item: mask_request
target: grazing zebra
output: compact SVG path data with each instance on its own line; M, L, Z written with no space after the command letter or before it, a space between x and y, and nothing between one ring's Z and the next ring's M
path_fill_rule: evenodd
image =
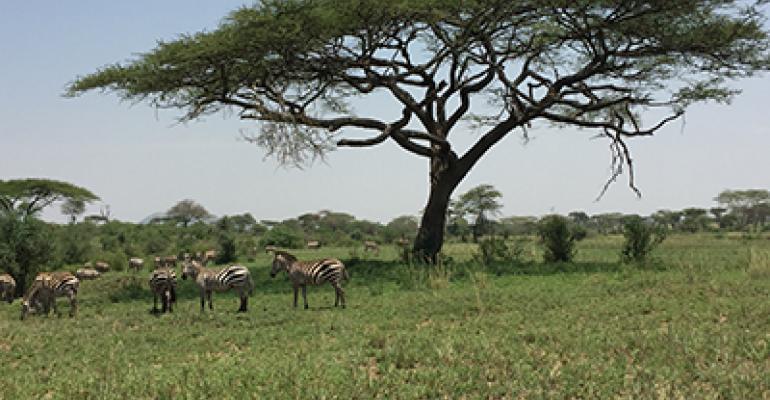
M129 269L133 269L136 271L140 271L142 268L144 264L144 260L140 258L134 257L133 257L128 260L128 267Z
M109 271L110 267L110 265L106 262L102 261L98 261L96 262L95 262L93 267L99 272L101 273L105 273Z
M375 254L379 254L379 246L377 242L373 241L365 241L364 244L364 250L365 252L370 251L374 252Z
M78 279L83 280L91 280L99 278L101 274L96 270L92 268L81 268L77 270L75 274Z
M248 304L248 296L253 294L254 285L249 271L246 267L238 265L234 265L221 268L208 268L204 267L198 262L194 260L183 264L182 278L186 280L188 276L196 282L200 288L201 312L205 310L205 299L208 298L209 308L213 310L212 296L212 292L223 292L231 289L238 292L240 299L240 306L237 312L246 312Z
M69 272L54 272L48 273L39 273L25 295L22 302L21 315L22 321L30 312L38 312L41 306L43 312L47 314L52 306L57 315L59 314L56 304L55 298L65 296L69 298L70 304L70 316L74 316L77 311L77 293L79 286L79 279Z
M335 307L341 303L342 308L345 308L345 298L344 291L340 284L342 279L348 280L349 278L344 265L340 260L332 258L310 261L300 261L294 256L287 252L278 250L267 250L273 252L274 256L272 268L270 274L273 279L280 271L286 271L293 285L294 297L294 307L297 307L298 290L301 286L304 303L304 309L308 308L306 289L306 285L320 285L328 281L334 288L336 293L335 300Z
M157 303L159 296L161 299L163 313L173 311L172 307L176 300L176 273L173 269L165 268L160 268L153 271L150 276L149 283L150 288L154 296L153 313L158 313Z
M318 249L321 247L320 242L316 240L311 240L313 241L307 241L306 246L309 249Z
M7 301L10 305L13 301L16 287L16 282L12 276L8 274L2 274L0 277L0 301L3 300Z

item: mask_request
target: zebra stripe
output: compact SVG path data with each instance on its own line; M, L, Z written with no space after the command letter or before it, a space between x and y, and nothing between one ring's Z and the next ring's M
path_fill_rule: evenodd
M345 294L340 281L349 279L345 266L339 259L332 258L310 261L300 261L294 256L287 252L273 249L269 249L268 252L273 252L274 256L272 269L270 273L271 277L275 277L280 271L285 271L292 283L294 295L294 307L297 307L298 293L299 288L301 288L304 302L304 309L308 308L306 289L306 285L321 285L327 282L335 289L335 307L341 305L345 309Z
M235 265L217 269L203 267L199 262L193 260L184 262L183 267L182 279L187 279L188 276L196 282L200 288L201 304L201 311L204 311L206 298L208 298L209 308L213 310L212 296L212 292L223 292L229 290L234 290L238 292L241 302L238 311L243 312L247 311L248 303L248 295L252 295L254 286L249 270L245 266Z
M160 268L153 271L150 276L149 283L150 288L154 296L153 313L158 313L157 302L159 297L161 298L162 306L162 312L172 312L173 305L176 301L176 273L173 269L165 268Z
M59 314L56 304L56 297L67 297L70 302L70 316L74 316L77 311L77 292L79 288L79 279L69 272L44 272L38 274L25 295L22 302L21 319L23 320L27 314L37 312L41 309L45 314L49 313L51 306L57 315Z

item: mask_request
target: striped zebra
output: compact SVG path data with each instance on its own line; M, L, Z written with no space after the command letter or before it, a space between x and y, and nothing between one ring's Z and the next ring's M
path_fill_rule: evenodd
M152 313L158 313L157 301L159 297L161 298L162 308L162 312L173 312L172 306L176 301L176 273L173 269L167 268L158 268L151 273L149 281L149 285L154 297L153 309Z
M201 311L204 311L206 297L208 300L209 308L213 310L212 296L212 292L223 292L229 290L234 290L238 292L240 299L240 306L237 312L246 312L248 304L248 296L253 294L254 285L249 271L246 267L238 265L234 265L221 268L207 268L202 266L199 262L193 260L184 263L183 266L182 278L186 280L188 276L196 282L200 289Z
M14 298L16 287L16 283L14 279L11 275L7 274L2 274L0 277L0 301L6 301L10 304L12 303Z
M341 279L349 280L344 264L340 260L332 258L310 261L299 261L296 257L289 253L284 251L271 249L267 252L273 252L274 258L270 275L273 279L280 271L286 271L292 283L294 294L294 307L297 308L298 293L298 289L301 288L304 302L304 308L308 309L306 290L306 285L321 285L328 281L335 290L335 307L341 304L342 308L345 308L345 296L344 291L341 286Z
M67 272L44 272L38 274L30 287L27 291L22 300L21 319L24 320L27 314L42 311L47 315L52 307L57 316L59 313L56 304L56 297L60 297L67 296L70 302L70 316L74 316L77 311L77 293L79 286L79 279L71 273Z

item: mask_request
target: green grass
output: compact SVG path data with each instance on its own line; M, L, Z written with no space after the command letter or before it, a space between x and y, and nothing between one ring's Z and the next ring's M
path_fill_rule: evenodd
M456 244L446 248L451 260L436 271L396 264L396 249L383 249L382 254L350 262L351 280L347 285L348 309L333 309L334 294L330 287L309 288L310 310L292 309L291 289L285 278L268 279L269 260L264 255L249 265L258 284L247 314L236 314L237 300L232 294L214 296L214 312L200 313L196 291L191 281L181 281L180 299L173 315L151 316L152 299L146 287L146 271L137 277L121 272L107 274L102 280L82 283L79 316L67 318L68 304L60 299L61 318L35 316L19 322L19 303L0 305L0 399L55 398L302 398L470 398L611 398L770 399L770 239L746 241L705 235L671 237L655 254L655 260L643 267L618 264L620 237L596 237L581 243L575 264L542 265L534 242L528 243L524 263L496 268L494 273L465 261L470 258L471 245ZM330 255L350 259L349 248L298 252L301 258Z

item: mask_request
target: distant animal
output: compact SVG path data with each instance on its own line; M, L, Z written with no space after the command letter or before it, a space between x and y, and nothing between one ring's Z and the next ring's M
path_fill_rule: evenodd
M128 268L136 271L140 271L143 267L144 264L144 260L140 258L134 257L133 257L128 260Z
M176 255L170 255L172 256L167 256L162 258L163 264L163 266L168 267L176 267L178 259Z
M76 271L75 275L78 279L83 280L93 280L99 278L101 274L96 270L92 268L81 268Z
M7 274L2 274L0 277L0 301L7 301L10 305L13 301L16 288L16 281L11 275Z
M47 314L50 310L50 307L54 309L55 314L59 314L56 305L56 297L62 297L66 296L70 302L70 316L74 316L77 311L77 294L79 286L79 281L77 277L68 272L59 271L61 272L47 272L39 273L24 296L22 301L21 314L22 321L30 313L36 313L41 311Z
M342 279L348 280L349 278L344 265L340 260L333 258L309 261L300 261L294 256L287 252L279 250L272 250L274 256L270 275L272 279L280 272L285 270L292 284L294 295L294 307L297 308L298 291L301 287L305 310L308 308L306 289L307 285L321 285L327 282L335 289L335 307L341 304L342 308L345 308L345 294L341 284Z
M110 266L107 262L102 261L98 261L94 263L94 269L95 269L101 273L109 272Z
M411 241L410 240L403 237L401 237L396 241L396 245L397 245L400 247L406 247L410 245L411 243Z
M150 276L149 285L154 297L153 309L153 313L158 313L158 309L157 304L159 296L162 304L162 312L173 312L173 305L176 301L176 273L173 269L167 268L160 268L153 271Z
M153 264L155 269L163 267L163 261L160 256L155 256L153 259Z
M373 241L365 241L364 244L364 251L371 251L375 253L375 254L379 254L379 246L377 242Z
M222 292L230 290L234 290L238 292L240 300L240 306L237 312L246 312L248 307L248 296L253 294L254 285L249 271L246 267L238 265L233 265L222 268L207 268L197 261L193 260L183 264L182 280L188 277L194 280L200 289L201 312L205 310L205 300L208 299L209 308L213 310L212 296L212 292Z
M306 245L308 249L319 249L321 246L319 241L314 240L312 241L308 241Z
M205 266L207 263L216 259L218 255L218 251L211 249L204 252L202 257L202 261Z

